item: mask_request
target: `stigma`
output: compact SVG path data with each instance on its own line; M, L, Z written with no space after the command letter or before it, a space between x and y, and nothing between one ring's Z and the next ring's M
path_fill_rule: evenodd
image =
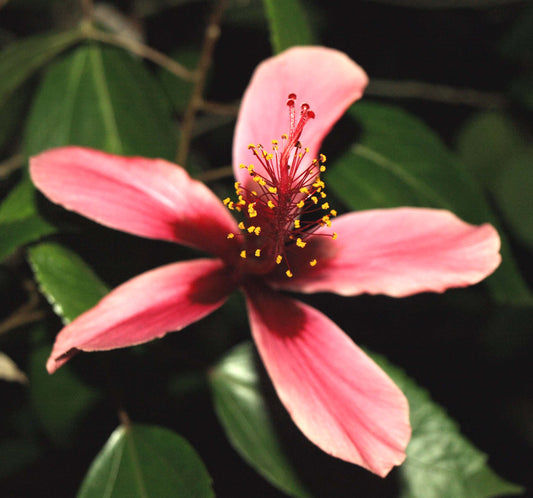
M223 202L229 209L240 214L239 230L243 233L245 242L240 254L240 259L247 273L260 274L268 273L283 262L284 272L287 278L293 277L287 254L294 249L303 251L312 236L323 236L336 238L336 234L325 231L316 232L320 227L331 227L331 219L337 215L326 199L325 185L320 175L326 170L326 156L321 154L316 158L309 158L309 150L300 141L302 131L316 116L307 103L300 104L299 116L296 109L296 94L290 93L286 102L289 113L288 131L272 141L268 147L261 144L249 144L251 163L239 165L248 172L248 180L234 183L236 199L226 198ZM319 261L307 251L309 267L319 266ZM234 238L236 234L230 233L227 238Z

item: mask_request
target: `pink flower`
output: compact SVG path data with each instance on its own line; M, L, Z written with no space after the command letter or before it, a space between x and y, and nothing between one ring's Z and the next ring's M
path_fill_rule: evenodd
M326 158L317 152L325 135L350 104L361 96L368 79L362 69L344 54L324 47L293 48L262 63L256 70L243 98L233 144L236 197L223 200L226 208L206 186L190 177L182 168L163 160L119 157L80 147L66 147L47 151L33 158L30 165L33 182L49 199L109 227L150 238L167 240L197 248L217 256L175 263L149 271L124 283L60 332L46 367L51 374L79 351L105 350L143 343L189 325L217 309L237 287L245 294L253 338L279 397L302 433L327 453L362 466L383 477L404 459L410 431L407 399L386 374L327 317L315 309L278 291L290 290L307 293L327 291L350 296L366 293L400 297L427 291L439 292L480 282L499 265L499 236L490 225L475 227L442 210L411 208L375 210L337 216L327 201L321 176ZM231 210L243 221L237 224Z

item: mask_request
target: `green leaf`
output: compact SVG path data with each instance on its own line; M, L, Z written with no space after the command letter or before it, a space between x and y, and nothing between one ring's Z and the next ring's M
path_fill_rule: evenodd
M63 318L64 322L70 322L79 315L94 306L108 292L108 288L82 259L72 251L56 243L42 243L33 247L29 251L29 260L41 290L53 307L55 312Z
M33 36L20 41L14 42L4 49L0 54L0 73L2 76L0 80L0 106L7 99L10 94L38 69L58 54L81 39L81 33L78 29L59 33L49 33Z
M427 392L419 386L400 369L390 364L384 357L374 354L369 355L391 378L405 394L409 402L412 437L407 449L407 457L400 470L404 486L403 498L486 498L503 494L518 494L522 491L521 487L501 479L487 466L487 456L477 449L461 434L457 425L440 406L433 402Z
M477 180L489 190L494 191L499 184L500 178L505 169L507 160L518 153L522 152L525 147L525 141L520 134L518 129L506 115L496 112L481 112L473 115L463 126L457 135L457 151L464 165L468 167Z
M29 243L54 232L55 228L38 214L35 203L35 188L28 177L24 176L17 186L12 190L0 206L0 229L1 233L0 242L0 261L4 259L21 246Z
M253 348L249 342L237 347L222 359L211 372L210 379L216 413L232 444L245 460L270 482L292 496L309 496L300 481L291 463L286 457L274 427L265 401L259 387L259 376L254 363Z
M104 447L93 462L85 478L78 494L78 498L100 498L104 496L108 498L137 498L160 497L201 498L214 496L211 484L211 479L201 460L189 443L175 433L161 427L136 424L119 426L110 437Z
M100 393L89 387L76 377L68 365L64 366L51 376L46 372L45 365L50 352L50 347L46 345L37 347L31 354L28 373L30 381L30 398L31 404L38 417L39 423L46 434L57 446L66 447L71 445L75 434L82 419L87 416L89 411L100 398Z
M278 53L290 47L298 45L309 45L313 43L314 37L309 24L303 4L298 0L264 0L264 5L269 25L271 37L271 44L274 52Z
M494 191L496 199L504 217L509 224L514 233L524 242L533 248L533 200L532 196L533 188L533 147L525 148L520 154L516 154L503 163L504 168L501 174L500 180Z
M502 242L502 253L503 261L499 269L486 281L495 299L504 302L532 302L532 296L517 268L498 220L489 206L480 187L452 153L448 150L435 133L416 118L399 109L374 103L360 103L350 109L349 113L363 128L362 138L339 158L330 169L326 178L335 194L349 207L356 210L405 206L416 206L446 209L454 212L468 222L476 224L490 222L498 228Z
M52 147L70 145L88 146L117 154L172 158L176 149L176 139L172 125L170 104L158 84L140 61L124 51L91 43L81 46L52 64L44 77L33 104L25 133L26 154L32 155Z

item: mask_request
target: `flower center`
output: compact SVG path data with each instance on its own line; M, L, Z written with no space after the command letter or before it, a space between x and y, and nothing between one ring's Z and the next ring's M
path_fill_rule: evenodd
M255 163L247 165L241 163L240 167L248 170L251 180L245 183L235 182L236 202L227 197L223 202L231 210L235 210L244 216L238 227L245 234L245 245L240 254L244 264L246 273L263 274L270 272L275 266L285 262L287 278L293 277L287 256L287 251L290 247L305 248L309 236L324 236L336 238L336 233L315 233L318 228L331 225L331 218L337 215L335 210L331 209L326 199L325 184L320 178L320 173L324 172L326 157L322 154L316 159L308 159L309 150L300 143L300 136L308 121L315 118L315 114L305 102L300 107L300 114L297 121L295 106L296 95L291 93L288 97L287 105L289 110L289 132L281 136L280 141L273 139L271 145L271 151L267 151L261 144L247 146L255 158ZM313 267L317 265L317 259L311 257L308 264ZM236 234L230 233L227 238L234 238Z

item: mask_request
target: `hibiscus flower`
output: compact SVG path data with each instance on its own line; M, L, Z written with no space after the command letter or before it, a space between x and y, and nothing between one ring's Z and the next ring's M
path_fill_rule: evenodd
M79 351L99 351L135 345L157 338L197 321L220 307L234 290L240 289L245 295L253 338L277 393L296 425L312 442L331 455L362 466L383 477L404 459L410 431L407 399L387 375L326 316L310 306L287 296L283 291L310 293L326 291L348 296L366 293L400 297L427 291L437 292L478 283L499 265L499 237L491 225L471 226L447 211L416 208L381 209L338 215L328 202L321 173L325 170L325 157L318 152L322 139L349 105L361 96L368 79L363 70L343 53L322 47L299 47L270 58L258 66L243 97L234 137L235 196L221 202L205 185L191 178L183 168L163 160L117 156L81 147L67 147L50 150L30 159L32 181L50 200L109 227L145 237L176 242L200 249L215 256L170 264L144 273L121 285L59 332L46 368L51 374Z

